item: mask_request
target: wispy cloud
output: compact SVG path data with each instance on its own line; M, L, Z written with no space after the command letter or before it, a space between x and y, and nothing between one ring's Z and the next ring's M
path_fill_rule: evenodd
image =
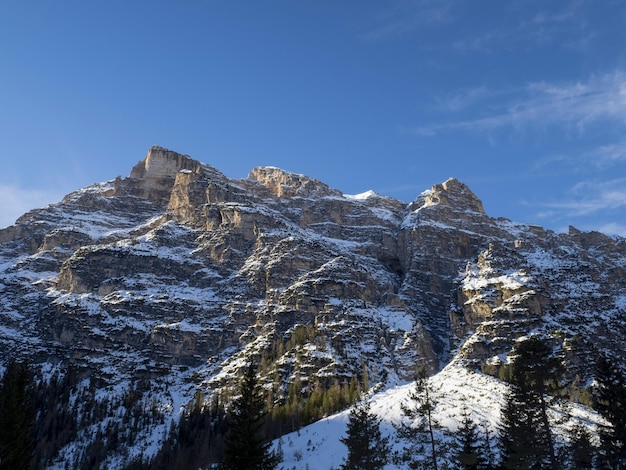
M573 193L585 198L580 200L582 207L578 210L581 215L602 210L626 207L626 178L619 178L608 181L587 181L581 182L573 187Z
M618 235L622 237L626 237L626 224L612 223L608 223L592 229L607 234L614 235Z
M542 203L543 210L539 215L543 217L553 217L556 213L565 218L582 217L596 214L602 211L609 211L626 208L626 178L621 178L608 181L588 181L580 182L571 189L571 195L568 200L557 202Z
M609 167L622 162L626 162L626 140L622 140L617 142L605 145L602 145L591 151L585 152L582 156L585 160L601 168Z
M536 13L532 18L531 23L534 24L548 24L555 23L557 24L567 22L576 17L577 13L584 2L581 0L577 0L561 5L564 8L551 11L545 10Z
M588 2L580 0L560 4L555 8L536 11L530 19L522 19L516 29L517 34L519 39L530 40L539 45L557 42L568 47L584 44L589 38L594 36L593 32L588 31L587 16L583 10Z
M424 27L430 27L448 23L452 20L451 10L452 2L445 0L406 0L395 2L388 8L379 10L369 27L364 28L364 32L360 35L362 39L369 41L375 41L391 37L402 36Z
M604 34L605 25L596 20L604 15L597 15L598 7L607 15L622 15L621 6L607 2L600 5L588 0L577 0L569 2L547 1L498 2L493 4L479 16L474 15L478 8L473 3L450 0L398 0L391 2L381 2L376 12L370 16L359 37L367 41L378 41L436 30L441 33L433 36L419 35L418 47L423 50L467 55L542 49L548 46L561 50L586 54Z
M591 16L587 12L596 6L587 1L557 2L501 2L499 13L491 15L492 21L486 23L484 28L472 31L464 37L457 38L451 45L452 49L466 53L478 52L489 53L500 51L539 48L543 48L549 45L559 48L582 52L586 50L597 35L596 26L587 19Z
M576 173L587 172L591 170L595 172L601 172L626 164L626 139L603 145L597 145L588 150L580 149L574 152L557 154L550 154L536 159L530 162L529 173L546 172L551 172L554 174L559 171L567 171L567 173ZM562 168L565 164L566 169Z
M33 190L20 188L14 186L0 185L0 228L6 227L12 225L18 217L35 208L43 207L51 203L58 201L62 198L62 194L52 191Z
M468 118L416 127L413 131L419 135L430 135L458 130L473 132L491 131L507 127L515 129L530 127L538 127L544 129L557 125L582 133L591 124L603 121L609 121L626 126L626 73L618 71L600 76L592 76L586 82L562 83L537 82L531 83L520 89L508 90L487 90L483 88L466 91L464 96L460 94L446 100L437 99L440 106L470 114ZM484 114L471 116L481 103L489 101L489 112L475 111Z
M480 87L454 92L445 97L436 97L435 99L439 108L443 111L456 112L462 111L483 100L486 98L490 98L494 93L487 88L488 87L482 86Z
M465 53L478 52L490 52L516 47L522 44L526 46L542 46L549 43L557 44L561 47L577 47L581 44L586 44L594 34L587 21L586 8L592 8L593 4L580 0L563 4L552 5L548 2L538 2L534 5L527 2L504 2L490 6L489 15L482 15L478 23L468 28L466 22L463 28L452 29L444 37L449 40L438 40L434 43L420 43L420 47L427 49L447 50ZM426 28L444 28L464 22L475 6L451 0L401 0L392 2L383 2L371 17L361 36L365 40L380 40L402 36L420 31Z

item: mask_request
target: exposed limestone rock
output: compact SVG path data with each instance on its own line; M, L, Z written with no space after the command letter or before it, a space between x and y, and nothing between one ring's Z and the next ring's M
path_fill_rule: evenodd
M77 249L83 246L91 244L92 240L87 234L71 228L69 229L63 229L53 230L47 234L46 234L39 250L44 251L52 250L56 248L62 248L68 250Z
M181 221L198 223L202 217L202 210L207 202L206 188L208 183L207 178L200 174L189 171L179 171L176 176L168 204L168 211L174 220Z
M572 230L567 234L558 234L536 227L488 217L479 198L455 178L436 185L409 204L372 193L350 197L314 179L270 167L254 168L247 179L235 180L187 156L154 146L128 176L70 193L59 203L23 215L14 226L0 230L0 325L3 330L0 347L4 355L23 349L36 361L62 360L92 366L91 375L110 384L119 376L132 373L166 383L168 368L184 366L193 370L195 385L208 394L233 381L234 369L250 357L263 358L268 365L263 381L278 381L283 392L293 383L348 381L367 367L371 383L413 379L418 366L435 372L455 354L490 373L510 351L516 339L531 332L545 336L562 352L570 372L584 382L589 374L584 361L593 341L625 360L626 242L603 235ZM304 327L308 335L295 338Z
M470 211L485 214L482 203L470 189L464 184L453 177L441 184L436 184L429 190L423 193L411 204L410 209L415 210L424 207L434 206L434 205L451 207L457 212Z
M130 179L137 180L134 189L137 196L150 200L169 200L172 189L177 175L180 171L185 170L194 173L200 172L202 165L188 156L177 153L154 145L150 149L144 160L140 161L131 171L130 175Z
M323 183L315 179L302 175L289 172L273 167L257 167L250 172L248 179L256 181L267 189L271 195L278 198L307 197L342 196L339 191L333 190Z
M157 146L153 146L149 150L144 160L140 161L131 171L130 178L138 180L144 180L140 186L147 186L156 180L169 179L175 178L178 172L182 170L187 170L198 173L202 165L188 156L177 153Z

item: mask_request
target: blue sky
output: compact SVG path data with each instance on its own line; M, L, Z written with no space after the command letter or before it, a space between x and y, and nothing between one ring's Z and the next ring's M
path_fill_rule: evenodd
M489 215L563 231L569 226L626 235L626 1L477 0L215 1L86 1L4 0L0 20L0 226L8 225L28 209L58 201L66 193L92 183L127 175L152 145L161 145L215 166L229 177L242 178L255 166L270 165L315 177L350 195L370 189L409 202L424 190L453 176L468 184L482 201Z

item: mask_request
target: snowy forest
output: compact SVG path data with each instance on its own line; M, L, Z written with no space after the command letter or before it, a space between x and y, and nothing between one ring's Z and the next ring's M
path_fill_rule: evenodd
M259 362L251 360L242 372L241 380L231 395L216 395L207 400L200 391L193 397L177 423L171 426L168 437L154 457L147 461L140 457L131 458L124 464L128 470L210 468L231 469L283 469L281 435L300 428L324 416L352 405L341 442L348 448L340 469L372 469L395 468L420 469L622 469L626 462L626 380L620 369L609 357L600 354L595 362L594 381L589 390L589 403L604 420L596 427L582 424L569 428L566 442L559 441L554 434L547 408L556 405L567 415L568 395L559 384L563 366L541 339L532 336L517 344L511 363L499 375L508 385L497 433L492 433L474 419L471 408L463 405L459 429L443 431L432 412L437 404L424 371L417 375L408 401L402 404L403 419L394 424L396 434L383 436L379 426L381 419L370 410L367 377L359 377L347 384L333 384L315 391L294 391L282 406L274 406L272 391L261 387L258 378ZM147 408L142 397L150 384L139 381L127 392L120 404L94 395L95 386L79 387L83 380L76 368L46 376L25 361L13 360L6 365L0 387L0 469L34 469L56 467L55 457L62 447L75 440L78 432L106 416L123 418L106 420L110 426L96 429L97 437L89 446L74 454L74 460L64 462L63 468L89 469L98 467L108 453L125 443L132 445L134 430L163 422L164 416L157 407Z

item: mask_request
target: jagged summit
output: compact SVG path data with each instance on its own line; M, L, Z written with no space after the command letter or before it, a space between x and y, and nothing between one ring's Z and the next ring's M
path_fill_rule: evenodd
M33 212L0 233L0 358L21 354L48 372L75 365L84 391L112 401L101 409L114 411L113 415L90 413L72 442L59 451L59 461L71 457L74 448L87 449L95 442L87 429L104 429L112 423L124 428L114 400L124 401L136 380L143 380L145 406L163 413L162 426L146 425L121 436L106 468L122 468L129 447L157 450L171 424L179 422L177 413L196 397L214 398L231 389L243 364L253 359L264 364L259 377L279 408L290 400L307 400L312 391L330 390L366 373L369 385L383 388L413 378L420 367L434 373L453 360L497 377L506 366L507 356L518 338L532 333L544 337L568 366L562 382L579 388L590 382L589 355L601 348L623 362L626 358L626 242L575 231L564 235L488 216L476 194L455 178L435 185L410 204L369 192L350 197L310 177L270 167L255 168L246 179L230 179L209 165L160 147L153 147L126 177L77 190L61 202Z
M158 146L151 146L145 158L132 168L129 178L142 181L138 184L148 191L158 189L170 190L177 173L184 171L200 174L207 169L216 170L186 155ZM247 180L256 182L267 189L272 196L279 198L290 198L296 196L342 196L341 192L314 178L272 166L260 166L252 169L249 174ZM471 190L468 186L455 178L450 178L444 182L436 185L420 194L409 206L412 211L424 207L439 205L485 214L482 202ZM365 199L365 197L349 197L356 200ZM362 194L374 195L372 190ZM384 197L377 193L376 197Z
M412 211L425 207L440 205L450 207L460 211L467 211L485 214L482 202L470 189L467 185L455 178L451 178L440 184L436 184L430 189L425 191L421 194L411 203L410 207Z
M145 158L139 162L133 167L130 173L130 178L137 179L163 179L167 178L174 179L179 171L184 170L190 170L194 172L199 172L202 164L188 156L157 146L152 146L149 150Z
M199 173L202 167L202 164L188 156L157 146L153 146L149 150L145 158L136 164L130 172L129 179L136 181L134 190L135 194L146 199L162 200L166 201L169 197L174 184L175 179L178 173L183 170Z
M337 195L341 194L337 191L332 189L327 185L316 179L304 175L286 171L272 166L261 166L253 169L249 174L248 179L256 181L269 190L275 197L282 198L288 198L296 196L303 196L308 197L314 195L320 196Z
M135 193L147 199L155 199L168 198L179 172L183 172L207 176L208 174L219 175L219 179L228 180L224 175L214 168L183 154L155 145L150 148L145 158L136 164L130 172L129 179L135 181ZM371 191L356 196L346 195L317 179L305 175L292 172L272 166L259 166L251 170L246 181L258 183L267 190L266 194L277 198L343 196L353 200L366 200L365 195L372 197L388 198ZM485 214L482 203L466 185L455 178L450 178L445 182L438 184L420 194L408 207L412 211L425 207L438 205Z

